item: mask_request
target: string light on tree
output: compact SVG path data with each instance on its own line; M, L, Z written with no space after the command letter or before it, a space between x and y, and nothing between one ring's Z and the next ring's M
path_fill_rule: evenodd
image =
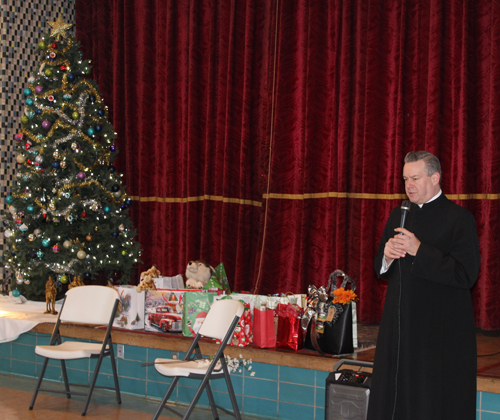
M50 29L38 43L35 53L39 55L39 61L33 75L20 88L23 94L24 111L20 121L20 128L14 136L16 148L16 175L12 193L6 198L9 213L3 230L7 247L3 254L13 282L27 298L43 298L45 283L50 275L61 284L71 281L72 276L80 275L87 280L94 278L112 279L117 283L127 283L141 252L138 242L129 240L125 234L131 232L132 239L136 233L127 213L132 203L122 184L122 174L118 174L113 163L119 153L115 141L118 135L107 118L107 109L96 83L89 76L91 69L90 60L83 60L76 39L67 32L73 27L60 17L55 21L49 21ZM127 255L122 253L123 248L127 250Z

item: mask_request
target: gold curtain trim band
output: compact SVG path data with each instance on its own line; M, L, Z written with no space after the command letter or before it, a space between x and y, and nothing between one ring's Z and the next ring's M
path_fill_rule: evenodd
M325 198L341 198L364 199L394 200L407 199L406 194L383 194L361 193L331 192L326 192L324 193L291 194L284 194L272 193L263 195L263 199L280 199L299 200ZM445 194L451 200L496 200L500 199L500 194Z
M258 207L262 207L262 202L253 200L233 198L219 196L209 195L204 195L202 196L197 196L180 198L160 197L146 197L130 196L128 197L135 201L146 202L175 203L183 203L205 201L220 201L226 203L249 205Z
M332 192L327 192L323 193L291 194L281 194L275 193L263 194L263 200L275 199L294 200L300 200L329 198L371 199L386 200L403 200L408 198L405 194L382 194L360 193ZM130 199L141 202L180 203L184 203L204 201L218 201L226 203L249 205L257 207L262 207L262 202L253 200L233 198L210 195L202 195L182 198L148 197L129 196ZM448 194L447 197L451 200L496 200L500 199L500 194Z

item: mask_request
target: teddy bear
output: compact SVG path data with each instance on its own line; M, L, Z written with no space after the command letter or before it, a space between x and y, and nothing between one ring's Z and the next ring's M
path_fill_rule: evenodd
M188 263L186 269L186 288L191 289L203 289L212 275L216 271L204 261L200 260L195 260Z
M140 278L141 278L140 283L136 288L137 292L141 292L145 290L157 290L154 282L154 278L161 276L161 273L154 264L151 268L146 271L141 273Z
M145 290L156 290L156 285L155 287L154 279L150 274L146 274L141 280L140 284L136 287L137 292L141 292Z

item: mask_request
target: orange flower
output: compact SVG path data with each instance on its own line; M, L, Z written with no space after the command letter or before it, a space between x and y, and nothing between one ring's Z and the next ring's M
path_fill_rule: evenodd
M351 290L345 290L345 289L341 287L333 291L334 299L333 298L333 303L339 303L343 305L348 304L353 301L357 301L357 295Z

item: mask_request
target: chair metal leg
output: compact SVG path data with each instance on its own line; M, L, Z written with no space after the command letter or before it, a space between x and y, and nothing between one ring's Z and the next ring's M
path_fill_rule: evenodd
M237 420L241 420L241 417L234 390L230 376L227 366L224 365L225 360L223 363L223 369L224 375L230 398L233 408L234 414Z
M67 372L66 365L64 360L60 360L61 364L62 375L63 377L66 393L67 398L69 399L71 398L71 394Z
M203 379L194 396L183 418L183 420L188 420L193 411L203 391L207 385L209 380L209 375L207 374Z
M101 354L98 359L94 372L91 383L89 387L85 404L84 408L81 415L85 417L88 407L97 379L103 358L103 355Z
M217 410L213 395L210 385L210 382L207 382L206 389L210 405L213 415L214 419L217 420L219 419L218 411Z
M168 389L159 406L152 420L157 420L159 417L165 405L172 393L176 385L179 380L179 377L174 377Z
M48 362L48 358L45 358L42 367L36 386L29 408L29 410L32 410L34 406L35 401L37 397L38 392L44 376Z
M114 379L116 395L117 403L121 405L121 397L118 379L115 357L112 345L110 345L110 357L112 368Z

